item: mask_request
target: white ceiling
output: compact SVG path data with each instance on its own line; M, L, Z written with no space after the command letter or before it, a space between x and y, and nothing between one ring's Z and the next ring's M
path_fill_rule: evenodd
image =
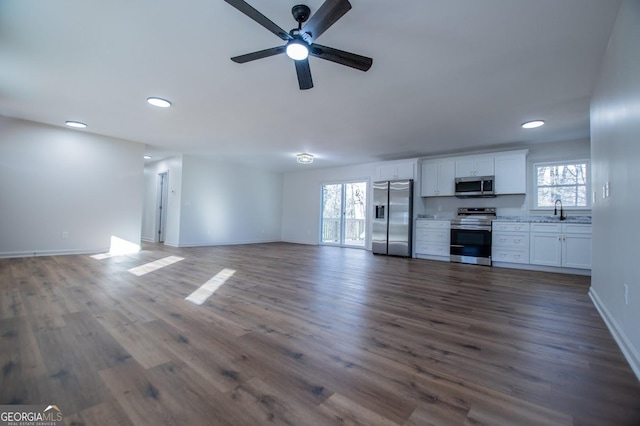
M307 91L299 91L294 66L284 54L244 64L236 64L228 58L285 43L222 0L121 0L99 1L57 0L0 0L0 114L60 126L67 120L85 121L89 127L83 131L142 142L156 159L168 153L210 155L227 162L248 164L279 171L379 161L527 143L546 143L589 136L589 99L620 3L617 0L350 0L354 8L318 39L318 43L374 58L372 68L366 73L316 58L309 58L315 87ZM252 1L247 1L286 31L297 26L289 10L302 0ZM171 109L152 108L144 101L149 96L160 96L174 102ZM296 164L294 154L307 151L317 156L312 167ZM538 117L547 121L544 127L528 131L520 128L521 122ZM324 0L306 0L313 14Z

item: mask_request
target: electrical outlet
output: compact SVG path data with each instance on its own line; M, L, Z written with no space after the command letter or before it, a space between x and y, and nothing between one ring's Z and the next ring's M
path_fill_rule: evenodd
M629 288L628 284L624 283L623 285L625 290L624 292L625 304L628 305L629 303Z
M69 238L69 234L68 231L63 231L62 234L61 238L66 240L67 239Z

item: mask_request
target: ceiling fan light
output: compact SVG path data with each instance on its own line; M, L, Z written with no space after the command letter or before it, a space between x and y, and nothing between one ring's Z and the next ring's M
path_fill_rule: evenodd
M308 46L302 41L298 39L293 39L287 44L286 51L287 56L294 60L303 60L307 58L309 53Z
M303 164L309 164L313 163L313 159L314 159L313 155L306 153L301 153L296 155L297 159L297 162Z

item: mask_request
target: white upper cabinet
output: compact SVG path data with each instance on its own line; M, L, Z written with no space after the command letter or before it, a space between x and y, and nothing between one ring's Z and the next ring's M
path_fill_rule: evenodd
M474 155L472 156L459 157L455 159L455 177L486 176L490 176L494 175L494 155Z
M526 172L527 166L526 162L527 150L521 150L495 154L495 195L516 194L526 194L526 190L527 186L526 181Z
M409 161L407 162L392 162L380 164L376 168L376 180L381 181L403 179L415 179L415 169L416 161Z
M421 164L421 187L420 192L422 197L447 196L453 196L455 188L454 181L456 177L487 176L495 176L495 185L494 190L496 195L513 194L526 194L527 185L526 181L527 171L527 158L528 150L512 151L424 160ZM386 180L391 178L380 178Z
M441 159L443 160L430 160L422 162L421 171L421 197L450 196L454 196L454 182L455 164L453 160Z

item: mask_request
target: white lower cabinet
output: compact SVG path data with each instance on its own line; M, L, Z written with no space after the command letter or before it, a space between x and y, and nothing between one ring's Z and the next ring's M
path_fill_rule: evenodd
M533 223L531 227L530 240L530 263L536 265L584 269L591 269L591 225L585 224Z
M549 270L542 267L567 268L568 273L583 273L576 271L570 271L569 269L591 270L591 224L498 221L492 223L492 263L505 263L504 267L540 270ZM426 219L416 220L415 257L448 261L450 250L450 221Z
M492 262L499 262L529 264L529 233L530 227L529 223L511 222L493 222L492 231Z
M417 257L423 257L436 258L439 260L449 260L450 250L450 221L423 219L417 219L416 224L415 253Z

